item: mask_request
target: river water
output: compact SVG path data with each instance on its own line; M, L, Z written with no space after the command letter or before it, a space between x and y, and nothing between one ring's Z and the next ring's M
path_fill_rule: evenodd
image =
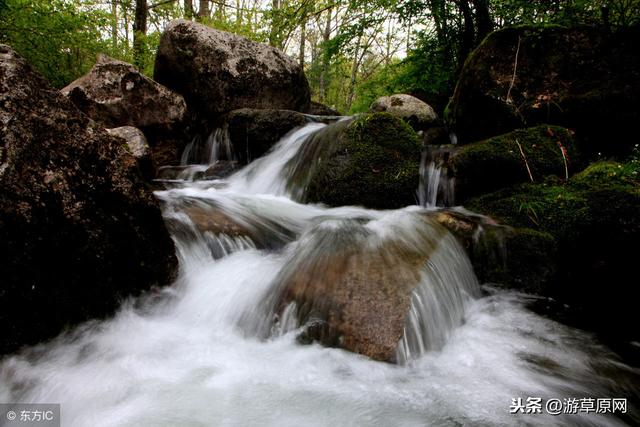
M395 211L376 211L353 207L331 208L299 204L291 198L302 189L290 187L287 175L303 143L324 124L313 123L286 136L272 151L225 180L173 182L157 194L178 250L180 273L175 285L126 302L112 319L87 323L49 342L3 360L0 366L0 402L34 402L61 403L63 426L469 426L566 425L605 426L631 425L638 419L629 400L626 416L586 413L574 415L510 414L512 399L626 398L637 394L637 371L626 366L592 336L537 315L526 307L535 297L478 284L466 255L452 234L439 238L412 297L403 337L397 347L397 364L380 362L340 349L300 343L297 338L306 325L295 316L295 304L280 312L273 302L283 273L343 245L379 247L392 238L410 245L422 245L436 228L420 220L433 207L409 207ZM247 233L214 233L194 220L193 209L206 216L222 214Z

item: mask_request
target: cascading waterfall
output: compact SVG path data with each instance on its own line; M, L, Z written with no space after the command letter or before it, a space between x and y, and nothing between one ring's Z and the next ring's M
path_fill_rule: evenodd
M446 207L453 206L455 202L454 196L455 184L454 178L451 177L447 165L448 160L451 153L451 148L445 146L437 147L427 146L423 152L420 168L420 180L418 190L418 195L420 206L431 208L438 206L442 206Z
M621 363L589 335L538 316L525 308L533 297L486 287L482 296L469 260L455 237L432 221L434 211L416 206L394 211L377 211L354 207L328 208L297 203L291 199L292 162L304 161L298 150L325 125L312 123L284 137L270 153L226 179L211 183L169 183L165 191L157 192L180 259L180 273L175 285L125 303L112 320L90 322L53 341L4 359L0 365L0 402L60 402L64 426L303 426L545 425L612 426L632 424L639 419L634 412L625 419L605 414L551 415L539 414L511 415L508 408L513 398L627 397L637 392L631 380L638 372ZM329 273L348 282L354 276L365 286L378 273L377 283L407 285L408 312L395 351L399 365L379 362L336 348L300 344L300 337L315 319L300 317L304 308L294 300L282 305L283 282L316 284ZM345 259L343 271L332 267Z
M221 127L217 127L205 137L201 135L197 135L186 145L181 156L180 166L183 166L182 171L175 177L179 180L192 181L200 174L204 172L213 165L222 160L230 161L235 159L233 152L228 126L226 124Z

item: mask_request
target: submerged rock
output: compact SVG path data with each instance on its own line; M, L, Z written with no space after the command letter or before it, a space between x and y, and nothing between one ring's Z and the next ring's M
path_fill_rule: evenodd
M310 95L309 85L302 69L297 62L277 49L267 45L254 42L237 35L221 31L196 23L184 20L175 20L168 25L161 37L156 58L154 73L154 79L184 96L190 108L201 118L208 119L238 108L266 108L305 111L309 109Z
M25 344L33 344L57 335L65 326L110 313L128 296L157 285L169 284L177 267L173 244L164 225L157 202L143 180L135 158L130 154L122 140L109 134L75 107L70 100L54 89L8 46L0 45L0 159L0 266L3 275L0 293L0 353L12 352Z
M444 118L457 134L460 143L465 144L508 132L514 129L533 126L543 123L558 125L576 130L576 135L583 143L582 150L586 153L627 154L635 142L636 127L640 117L637 106L640 101L640 56L636 41L640 36L640 27L636 26L612 34L598 28L582 27L567 28L558 26L520 26L500 30L490 34L466 61Z
M359 205L371 208L386 209L397 208L415 204L421 153L422 148L417 136L410 126L398 118L388 113L363 114L354 120L343 120L330 125L316 133L306 141L298 156L293 160L291 185L300 191L294 191L294 196L309 202L321 202L332 206Z
M232 149L236 160L241 164L245 164L262 156L283 137L292 130L309 122L309 118L302 114L294 111L286 110L262 109L245 109L233 110L223 118L232 145Z
M553 175L566 180L580 164L573 137L567 129L555 126L542 125L537 127L519 130L479 142L466 145L456 149L448 161L448 168L455 181L455 194L457 203L462 204L471 197L484 194L522 182L542 182L546 176Z
M404 120L412 126L416 130L425 130L440 123L438 116L431 106L417 98L406 94L396 94L394 95L381 97L372 103L369 112L387 112Z

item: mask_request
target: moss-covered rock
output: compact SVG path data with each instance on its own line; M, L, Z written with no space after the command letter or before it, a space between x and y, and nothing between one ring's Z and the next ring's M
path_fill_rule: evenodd
M574 164L579 162L572 135L567 129L555 126L543 125L532 128L519 130L461 147L450 157L449 168L455 180L456 201L462 202L472 197L516 184L533 180L539 182L549 175L565 178L575 169Z
M403 207L415 203L416 198L415 194L419 177L419 166L422 148L417 135L409 125L400 119L388 113L363 114L354 120L338 122L328 126L308 140L299 157L295 159L293 184L306 188L306 193L299 197L308 202L321 202L332 206L355 205L381 209Z
M468 203L468 207L477 212L489 215L502 223L521 228L531 228L550 235L555 239L557 255L545 261L543 256L537 262L552 263L556 273L538 286L542 293L559 299L582 309L584 322L595 328L637 322L635 305L637 289L637 256L640 239L640 183L639 177L640 164L636 159L624 164L612 162L597 162L565 183L552 180L536 185L524 184L474 199ZM525 274L532 261L517 253L508 253L506 258L521 265ZM517 277L504 274L502 279L517 287ZM534 244L533 239L524 239L524 245ZM519 255L522 259L514 261Z
M557 242L551 234L528 228L492 228L485 231L475 243L470 252L470 257L478 278L482 283L492 283L502 287L507 283L509 287L536 294L545 293L556 271L555 259L557 248Z
M640 55L635 42L640 36L640 26L613 33L591 27L519 26L500 30L490 34L466 61L453 96L445 114L445 119L458 136L459 142L463 144L480 140L515 129L545 123L561 125L575 130L584 152L610 154L626 154L630 150L640 114L637 106L640 99Z

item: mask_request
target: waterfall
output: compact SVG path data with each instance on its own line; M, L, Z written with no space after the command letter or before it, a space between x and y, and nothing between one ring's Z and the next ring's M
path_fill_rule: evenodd
M286 135L269 153L225 179L206 181L170 180L156 193L177 249L181 269L174 285L125 302L112 319L89 322L50 341L0 361L0 402L60 402L64 427L263 425L267 426L430 425L478 425L617 426L635 423L639 418L632 405L626 418L594 413L573 415L509 414L509 406L513 398L634 397L638 371L625 365L590 335L532 313L527 307L534 297L479 285L465 251L455 237L436 220L437 211L423 208L452 203L444 169L446 153L425 155L420 205L392 211L299 204L296 195L304 191L306 176L324 149L315 137L326 125L313 122ZM394 338L384 343L397 363L379 362L341 348L366 349L371 340L382 336ZM198 142L185 152L184 161L210 162L225 153L225 137L213 132L207 155L196 154ZM402 315L390 316L399 306Z
M452 151L451 147L445 146L437 147L427 146L423 152L420 168L420 179L418 191L418 196L420 205L425 207L432 208L439 206L453 206L455 203L454 190L455 192L455 183L454 179L450 174L447 163Z
M185 148L181 156L181 165L200 164L210 165L220 160L234 160L231 141L227 125L216 128L205 137L196 134Z

